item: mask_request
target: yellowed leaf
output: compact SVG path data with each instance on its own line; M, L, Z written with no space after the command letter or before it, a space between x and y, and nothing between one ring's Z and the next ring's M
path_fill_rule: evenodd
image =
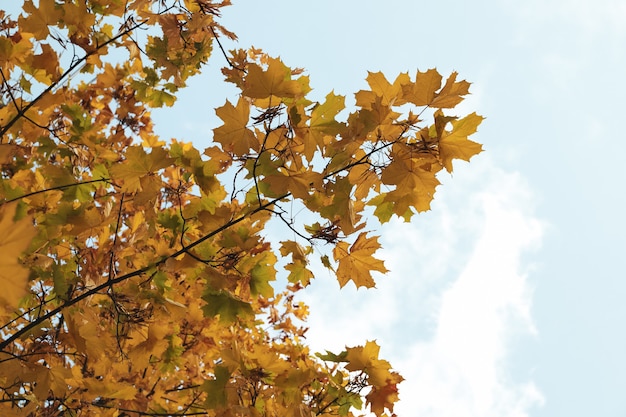
M405 87L410 81L408 74L404 73L400 74L392 84L388 81L382 72L368 72L367 81L370 86L371 90L361 90L355 94L356 104L366 109L371 109L373 104L379 99L381 105L386 106L398 106L405 103L402 92Z
M337 270L337 278L342 288L349 281L353 281L357 288L363 286L367 288L375 287L375 283L371 275L372 270L384 273L388 271L385 267L383 261L373 257L373 255L380 247L377 237L367 237L366 232L362 232L351 246L346 242L339 242L333 252L334 259L339 263Z
M452 172L453 168L452 163L453 159L461 159L468 162L472 156L482 152L482 145L468 139L468 136L476 132L478 127L482 121L483 117L473 113L459 120L450 122L452 126L452 131L443 133L439 143L439 155L444 166L448 172Z
M430 104L431 107L440 108L453 108L463 100L465 95L469 94L470 83L464 80L457 82L456 79L457 73L453 72L448 78L445 85L439 92Z
M224 151L231 152L237 156L242 156L249 153L251 149L257 151L260 145L253 132L247 127L249 120L250 105L241 96L235 107L227 100L223 106L216 109L216 113L219 118L223 120L224 124L219 127L214 129L214 141L220 143Z
M11 308L17 307L19 301L27 292L28 269L20 263L19 258L37 233L33 223L33 219L29 216L24 217L16 221L14 219L17 207L17 203L10 203L0 206L0 254L0 281L2 289L0 293L0 301L7 306Z
M245 79L245 86L242 92L243 95L254 99L262 99L274 96L278 99L270 105L279 105L281 98L293 98L302 93L303 87L299 82L291 79L291 69L278 59L270 58L268 61L268 66L265 70L257 64L251 64L248 69L248 73Z
M417 72L415 83L412 83L404 86L403 90L404 98L411 103L417 106L423 106L430 105L434 99L437 91L441 86L442 76L434 69L430 69L425 72Z

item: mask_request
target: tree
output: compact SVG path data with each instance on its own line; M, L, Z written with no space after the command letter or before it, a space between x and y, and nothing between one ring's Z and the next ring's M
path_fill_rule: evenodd
M469 84L452 74L444 81L436 70L400 75L391 83L380 73L368 73L369 90L357 91L355 109L343 120L344 97L330 92L322 103L309 100L309 77L257 49L225 51L224 43L236 37L219 23L220 11L229 0L26 0L18 18L0 10L0 161L2 172L0 180L0 413L4 416L194 416L349 416L366 406L377 416L393 411L402 377L379 354L379 346L373 340L337 353L311 353L306 344L304 323L309 309L295 297L313 280L312 262L317 262L335 273L340 286L374 287L373 273L387 272L376 252L380 245L366 225L374 216L382 223L397 215L409 221L415 213L428 210L442 169L452 172L454 159L470 160L482 147L469 139L483 118L473 113L460 118L446 114L468 95ZM215 109L223 124L214 129L213 145L202 151L180 140L162 141L154 132L150 109L174 104L176 92L201 69L212 54L225 61L224 77L241 91L237 99ZM285 236L271 241L263 236L270 220L280 223ZM281 275L286 285L272 284Z

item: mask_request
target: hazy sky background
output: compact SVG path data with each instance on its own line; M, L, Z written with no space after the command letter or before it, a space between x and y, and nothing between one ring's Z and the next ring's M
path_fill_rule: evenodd
M515 416L626 417L626 286L624 277L626 254L625 192L626 136L624 132L626 49L626 4L623 0L433 1L354 1L234 0L235 5L224 12L223 24L240 36L239 45L227 44L227 48L255 46L283 59L288 66L306 68L318 100L331 90L349 96L365 86L367 70L384 72L392 79L400 72L437 67L444 75L453 70L472 83L472 96L462 105L462 113L475 111L487 117L475 138L487 149L469 164L457 164L453 178L444 175L431 212L416 216L410 225L394 221L382 229L385 263L392 272L378 279L377 291L339 290L333 278L322 272L306 296L312 307L310 342L316 349L337 349L375 339L382 345L381 353L406 377L396 411L400 416L477 417ZM217 51L205 74L194 80L175 108L155 113L160 133L208 146L212 129L219 124L212 109L234 93L216 81L219 67L225 64Z

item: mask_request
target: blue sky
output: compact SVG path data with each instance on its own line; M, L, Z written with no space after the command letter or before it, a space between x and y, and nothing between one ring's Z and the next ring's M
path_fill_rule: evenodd
M456 166L453 178L444 176L431 212L417 216L410 226L396 221L380 229L389 275L379 278L377 291L340 290L324 271L305 297L312 306L310 341L316 349L337 348L377 339L384 355L406 377L396 411L403 416L448 416L463 417L514 416L623 417L626 413L626 330L626 285L624 277L626 254L625 192L626 138L623 126L626 91L626 3L619 0L552 0L400 1L238 1L224 13L224 24L240 36L238 47L255 46L283 59L288 66L306 68L318 100L331 90L348 96L364 87L367 70L384 72L391 78L400 72L437 67L443 74L454 70L472 83L472 96L462 105L462 112L476 111L487 117L475 138L487 149L469 164ZM160 133L207 146L213 129L219 124L212 109L234 92L220 84L218 70L223 63L217 53L205 74L194 80L175 108L155 113Z

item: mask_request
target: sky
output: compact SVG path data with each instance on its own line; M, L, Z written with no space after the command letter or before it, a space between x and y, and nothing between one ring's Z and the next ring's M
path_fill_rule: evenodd
M222 23L239 36L239 42L226 48L257 46L293 67L305 67L318 100L331 91L348 96L365 87L367 71L382 71L392 79L399 73L436 68L444 74L454 71L472 83L471 95L461 106L459 114L475 111L486 117L473 139L484 144L485 151L467 163L456 164L453 177L444 174L431 211L415 217L410 225L395 220L379 229L384 250L380 253L391 273L377 278L377 290L357 291L349 286L340 291L332 277L322 271L304 296L311 307L309 341L316 350L338 350L374 339L382 346L381 354L405 377L395 411L400 416L626 417L626 301L626 236L624 176L626 141L623 125L626 93L626 3L621 0L477 0L470 2L443 0L333 1L233 0L234 5L224 12ZM217 70L225 64L217 52L204 74L193 80L174 108L154 113L159 133L193 142L200 148L211 143L211 129L220 125L213 109L235 93L222 85Z

